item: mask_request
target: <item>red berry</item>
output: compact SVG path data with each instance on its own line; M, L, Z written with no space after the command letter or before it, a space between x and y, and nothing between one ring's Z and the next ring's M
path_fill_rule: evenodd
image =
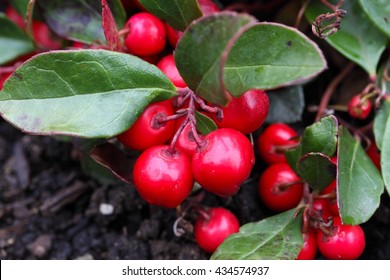
M297 139L297 135L296 131L289 126L285 124L281 123L275 123L270 125L262 132L258 138L257 143L259 153L262 158L265 162L269 164L278 163L286 163L287 161L284 152L286 148L293 145L298 144L299 140Z
M315 210L317 214L320 215L325 222L329 220L328 219L332 217L332 214L329 208L329 200L327 199L314 199L313 201L313 205L312 205L314 212Z
M228 210L221 207L212 208L200 214L195 223L194 228L194 234L197 244L205 251L209 253L213 253L224 240L230 235L239 231L240 226L238 221L234 214Z
M310 229L308 233L302 233L303 243L302 249L296 259L299 260L312 260L316 257L317 251L317 247L316 232L312 229Z
M191 163L187 156L178 149L171 153L168 145L154 146L144 151L137 159L134 165L133 174L133 180L136 188L139 193L148 203L169 208L173 208L181 204L191 191L193 186L193 177L191 171Z
M1 91L5 82L12 73L13 72L8 72L10 73L6 73L0 74L0 89Z
M184 33L180 31L175 29L172 27L167 23L165 23L166 30L167 34L168 41L173 48L176 48L176 46L180 38L181 38L183 34Z
M258 185L258 191L260 198L269 209L280 212L291 209L298 205L302 198L303 194L303 185L300 181L300 179L293 171L287 163L280 163L278 164L274 164L268 167L261 175Z
M351 260L359 258L363 252L365 247L365 235L363 229L358 225L342 225L340 219L334 217L334 225L330 235L326 235L320 230L317 231L317 242L318 248L320 252L325 258L330 259Z
M183 88L187 87L186 83L184 81L180 75L176 66L173 54L170 54L170 55L163 57L157 65L157 66L172 82L176 87Z
M337 199L336 184L336 180L335 180L320 193L322 194L332 194L336 197L327 199L328 208L333 216L339 216L339 208L337 204Z
M225 197L233 195L238 191L240 186L249 176L254 164L255 159L252 145L245 135L235 130L228 128L222 128L214 131L205 136L203 146L199 148L192 158L192 168L195 180L203 187L207 190L215 194Z
M153 15L148 12L140 12L130 17L125 26L130 30L125 39L125 44L131 54L142 56L148 56L156 54L160 52L165 48L166 42L166 32L165 27L163 23L160 19Z
M176 147L180 149L191 159L196 151L197 147L198 147L193 135L190 124L187 124L179 136L177 141L176 143ZM200 137L202 139L204 138L201 134Z
M380 157L380 153L375 143L376 142L372 142L370 146L367 151L367 154L370 158L374 164L378 169L380 172L381 170L381 166L380 161L381 161Z
M222 108L223 112L223 119L219 122L214 116L213 120L214 119L219 127L225 127L232 128L236 130L240 131L245 134L251 133L258 129L263 123L268 113L269 106L269 102L268 95L262 90L253 89L246 92L241 96L230 101L227 106Z
M202 12L203 16L211 15L212 14L216 13L220 11L219 7L211 0L198 0L199 6Z
M369 115L372 109L372 104L370 100L368 99L364 99L359 95L355 95L350 101L348 105L348 112L351 117L359 119L366 119Z
M12 6L8 6L5 11L5 13L8 19L9 19L21 28L24 29L25 27L24 19L23 18Z
M35 40L38 45L43 48L52 50L61 48L61 42L57 39L55 38L53 33L51 32L49 28L45 23L38 21L33 21L32 26L34 37Z
M125 146L131 149L141 151L153 146L166 143L172 136L174 132L174 122L170 121L166 122L161 122L166 117L174 114L173 108L170 100L166 101L154 103L149 105L133 125L129 129L118 136L118 140Z

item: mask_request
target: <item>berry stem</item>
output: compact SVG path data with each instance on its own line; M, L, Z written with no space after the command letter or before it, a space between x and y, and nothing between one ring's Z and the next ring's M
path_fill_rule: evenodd
M290 188L291 187L296 186L298 184L302 184L306 182L302 180L297 180L295 181L282 183L275 186L274 188L275 192L279 192L284 191Z

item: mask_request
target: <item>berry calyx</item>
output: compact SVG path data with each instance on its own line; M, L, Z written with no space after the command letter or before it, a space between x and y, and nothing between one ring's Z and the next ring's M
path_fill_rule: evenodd
M268 208L278 212L286 211L293 208L298 205L302 198L303 194L303 184L300 178L295 173L287 163L280 163L278 164L274 164L268 167L261 175L258 185L258 191L260 198Z
M158 62L157 66L171 81L176 87L183 88L187 87L186 83L184 81L180 75L176 66L173 54L171 54L164 57Z
M318 248L320 252L324 257L328 259L341 260L351 260L359 258L363 252L365 247L365 235L363 229L358 225L345 225L341 224L341 220L335 216L334 223L329 233L325 233L321 230L317 231L317 240Z
M195 180L204 188L210 192L225 197L233 195L238 191L240 186L249 176L254 164L255 159L253 147L247 137L240 132L229 128L222 128L214 131L205 136L202 147L200 147L194 155L192 161L192 168Z
M214 118L218 126L222 128L225 127L232 128L236 130L240 131L245 134L251 133L258 129L262 125L264 121L267 116L269 108L269 102L268 95L262 90L253 89L246 92L238 98L235 98L230 101L227 106L222 108L223 113L223 117L220 121Z
M176 207L183 202L186 197L190 194L193 186L193 177L191 171L191 163L187 156L177 148L173 153L168 145L158 145L145 150L137 159L134 165L133 174L133 179L135 186L141 197L151 204L161 206L168 208L172 208Z
M153 146L166 143L172 136L174 132L174 122L169 121L169 122L164 121L165 118L174 114L173 108L171 103L168 99L168 101L159 102L150 104L136 121L129 129L117 136L118 140L125 146L131 149L141 151Z
M187 123L184 128L180 134L176 143L176 147L183 151L191 160L198 146L194 138L190 123ZM205 138L203 136L199 135L201 139Z
M360 95L355 95L350 101L348 104L348 112L351 117L363 120L364 119L366 119L369 115L372 109L372 104L370 100L365 98Z
M129 31L125 39L125 44L130 53L139 56L148 56L156 54L160 52L165 48L166 42L166 32L164 24L160 19L148 12L140 12L130 17L125 26Z
M239 231L240 226L238 221L234 214L228 210L221 207L217 207L206 210L202 210L195 223L194 228L194 233L195 239L198 245L205 251L209 253L213 253L224 240L230 235Z
M284 153L286 149L293 147L298 145L299 141L297 133L294 129L287 125L283 123L275 123L268 126L259 136L257 140L257 144L260 156L267 164L282 163L288 163Z

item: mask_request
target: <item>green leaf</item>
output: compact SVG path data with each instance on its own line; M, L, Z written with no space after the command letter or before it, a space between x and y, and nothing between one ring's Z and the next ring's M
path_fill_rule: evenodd
M388 1L386 0L359 0L359 2L365 12L375 25L389 37L390 37L390 6Z
M369 220L379 206L380 202L380 197L384 189L384 184L379 172L360 144L348 131L345 127L341 127L339 134L338 161L337 189L338 197L338 202L341 220L345 223L355 225L363 223Z
M37 2L42 10L43 15L47 23L52 30L59 35L68 39L83 42L89 44L97 41L106 42L102 25L102 21L101 10L102 12L101 0L75 0L71 1L49 0L39 0ZM117 24L118 28L122 28L124 26L126 19L126 14L120 1L121 0L113 0L108 2Z
M342 20L341 29L337 33L328 37L326 41L346 57L360 65L372 77L376 77L376 71L379 60L387 44L387 38L376 26L372 24L370 20L359 4L359 1L353 0L345 0L341 8L348 12ZM312 22L321 14L331 12L328 8L319 1L311 1L306 11L307 18ZM328 1L334 4L340 1L337 0Z
M298 147L291 149L285 151L285 155L288 163L297 175L298 173L297 166L298 162L301 157L302 151L302 147L300 144Z
M309 79L317 75L326 68L326 62L319 48L309 39L304 34L293 28L281 24L273 23L259 23L246 31L238 38L229 54L228 58L224 67L224 79L227 90L234 96L238 96L248 90L253 88L264 89L270 89L300 83Z
M202 16L202 13L196 0L145 0L138 0L144 8L158 17L166 21L174 28L182 31L186 29L192 21Z
M81 50L79 51L60 51L47 53L36 56L24 64L8 79L0 93L0 113L7 120L26 132L37 134L64 134L92 138L103 138L115 136L130 127L142 112L147 105L154 101L163 100L174 96L176 88L158 68L132 55L102 50Z
M244 27L255 22L255 19L248 15L224 12L201 18L191 24L183 35L177 46L175 53L175 61L180 74L188 86L203 98L213 103L224 105L230 100L224 90L223 81L221 81L222 73L221 65L222 57L229 43L234 36L242 31Z
M211 132L217 129L218 129L218 127L214 121L209 117L203 114L196 111L196 116L197 126L196 124L197 129L201 134L206 135Z
M375 141L377 146L379 150L382 150L383 140L384 136L386 133L390 133L390 130L386 132L386 128L389 122L390 116L390 102L389 100L385 100L381 105L380 109L377 112L375 116L373 128L375 137Z
M300 158L297 164L297 170L300 177L308 183L313 190L320 192L328 186L336 177L336 165L332 162L330 158L325 155L321 153L308 153Z
M305 128L301 140L300 145L294 149L288 150L285 153L288 162L291 168L297 173L299 173L297 165L300 158L305 155L309 153L320 153L328 157L333 156L336 151L337 147L337 137L338 123L336 118L332 115L323 118L319 121Z
M25 19L27 13L27 9L29 1L30 0L11 0L9 1L12 6L13 7L14 7L19 14L20 15Z
M267 92L270 101L270 105L268 114L266 120L267 123L274 123L278 122L287 123L293 123L301 120L302 115L305 104L303 90L302 86L298 85L298 86L285 87L281 89L276 90Z
M323 118L319 121L310 126L305 129L303 134L301 143L302 147L302 155L311 152L316 152L324 154L329 157L333 156L336 151L337 145L337 137L338 123L336 118L332 115Z
M301 230L302 218L301 214L296 215L297 209L290 210L254 223L249 223L241 227L238 233L230 235L219 247L212 256L211 259L215 260L238 259L251 259L280 260L295 259L299 253L303 243Z
M7 18L4 14L0 13L0 65L4 64L22 55L32 52L35 48L33 43L31 39L15 24Z

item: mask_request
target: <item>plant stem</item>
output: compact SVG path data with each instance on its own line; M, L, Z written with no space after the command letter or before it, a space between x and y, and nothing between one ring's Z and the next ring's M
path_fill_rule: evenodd
M328 106L330 100L332 96L332 95L339 84L341 83L354 67L354 64L350 62L331 82L326 89L321 100L315 120L315 121L319 121L323 115L323 113Z

